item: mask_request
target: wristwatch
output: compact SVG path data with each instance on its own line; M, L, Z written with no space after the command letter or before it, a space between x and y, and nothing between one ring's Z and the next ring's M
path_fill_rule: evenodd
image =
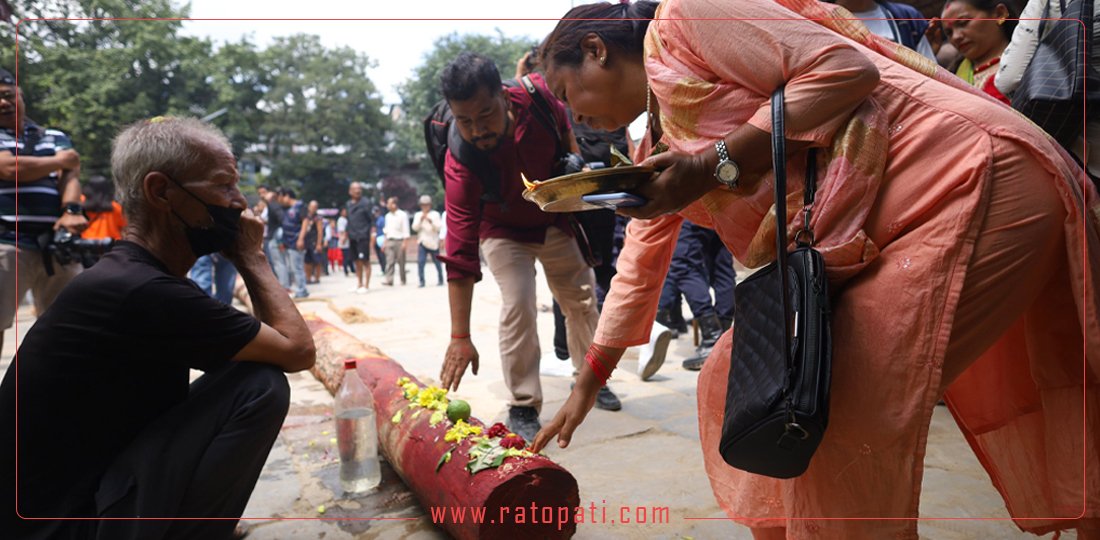
M714 174L717 180L731 190L737 188L740 174L739 166L733 161L729 157L726 146L725 141L721 139L715 143L715 147L719 160Z
M78 215L82 215L84 210L82 205L78 203L74 203L70 202L63 205L63 210L65 214Z

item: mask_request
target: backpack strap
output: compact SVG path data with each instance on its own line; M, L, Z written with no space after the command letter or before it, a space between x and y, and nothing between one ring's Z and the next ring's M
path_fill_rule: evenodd
M520 79L520 83L534 102L533 113L536 118L543 126L546 129L553 134L555 142L555 159L559 158L565 154L562 142L562 132L558 127L553 115L550 105L529 76L525 75Z

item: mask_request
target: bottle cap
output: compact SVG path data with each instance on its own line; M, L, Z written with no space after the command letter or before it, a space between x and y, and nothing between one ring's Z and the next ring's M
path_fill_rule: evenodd
M357 361L355 360L345 360L344 365L345 369L356 369L357 365Z

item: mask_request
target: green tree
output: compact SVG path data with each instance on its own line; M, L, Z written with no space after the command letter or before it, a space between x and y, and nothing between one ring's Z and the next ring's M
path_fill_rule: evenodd
M69 131L82 157L82 167L86 174L106 174L109 168L110 142L120 127L142 118L160 114L183 114L202 115L215 96L208 75L211 46L208 40L177 36L182 23L172 20L150 21L99 20L87 21L49 20L24 20L20 26L18 58L20 82L26 97L28 115L38 123ZM188 16L188 8L175 8L169 0L134 1L122 0L31 1L18 7L16 15L25 19L52 17L87 18L179 18ZM0 25L0 63L8 67L15 65L14 28Z
M426 152L423 136L422 122L434 104L442 99L440 77L445 66L462 52L470 51L485 55L494 60L503 79L513 78L517 61L538 42L532 37L507 37L499 29L496 35L464 34L453 33L437 39L432 50L425 55L423 63L414 69L413 76L397 88L401 98L404 117L396 130L395 158L407 163L417 163L418 169L411 175L417 183L421 193L431 194L438 205L442 203L442 187L435 170Z
M270 77L270 85L258 105L265 119L258 140L264 163L272 170L271 179L277 184L298 187L303 200L316 199L325 206L347 200L347 185L354 180L376 181L391 162L384 146L385 134L392 131L392 120L382 112L381 96L365 71L374 65L367 57L349 48L324 49L318 36L297 35L278 39L261 54L261 67Z
M246 38L238 42L221 44L213 56L207 77L213 92L213 99L207 107L207 114L215 117L210 120L223 130L232 143L235 154L246 158L251 146L257 141L257 135L264 127L266 115L258 106L271 84L270 77L261 64L261 52Z

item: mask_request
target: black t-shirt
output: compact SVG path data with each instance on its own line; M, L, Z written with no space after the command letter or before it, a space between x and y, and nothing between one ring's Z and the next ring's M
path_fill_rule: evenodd
M366 198L360 198L358 202L349 200L346 205L348 213L347 233L349 238L362 242L363 241L369 242L371 239L371 228L375 220L372 209L372 205L368 202Z
M268 222L266 231L265 240L270 240L276 236L278 230L281 229L284 215L284 208L277 202L267 204L268 214Z
M304 221L309 224L304 239L304 247L306 251L314 251L318 240L317 222L321 220L320 216L305 216Z
M188 397L190 368L207 371L224 365L259 333L259 320L211 298L188 279L174 276L149 252L135 243L118 242L96 265L75 277L28 332L0 386L0 507L0 532L21 526L19 538L74 538L87 521L35 521L12 523L14 502L16 386L18 391L19 510L25 517L94 517L94 494L105 468L146 425Z

